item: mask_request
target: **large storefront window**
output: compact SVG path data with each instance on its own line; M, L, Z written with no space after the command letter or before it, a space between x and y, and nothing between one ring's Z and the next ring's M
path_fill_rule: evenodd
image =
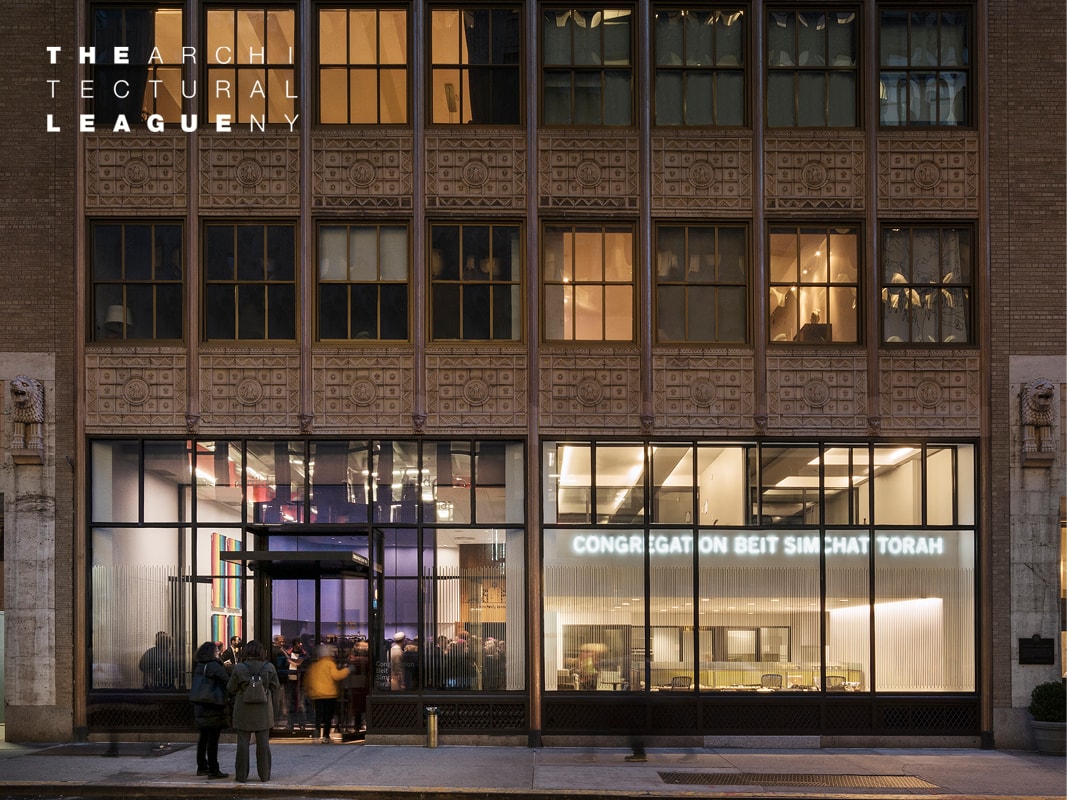
M525 684L524 445L511 441L233 440L129 440L91 441L90 531L92 689L181 691L188 687L193 652L202 641L228 642L233 636L273 643L284 678L298 685L288 692L282 720L298 726L307 707L300 698L299 676L321 644L354 673L344 688L354 696L346 708L359 710L358 692L441 690L486 691L521 690ZM359 715L354 713L344 723L358 730Z
M970 444L871 446L864 444L649 443L549 442L544 445L544 503L545 685L547 690L768 692L958 692L975 690L975 613L974 448Z

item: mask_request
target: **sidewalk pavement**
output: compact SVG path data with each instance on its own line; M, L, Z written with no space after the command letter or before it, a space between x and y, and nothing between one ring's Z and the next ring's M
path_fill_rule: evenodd
M273 771L269 783L259 782L254 768L246 785L232 781L235 745L220 745L220 763L231 777L221 781L196 777L195 742L132 743L24 744L0 742L0 797L100 797L233 798L247 797L435 800L473 798L480 800L519 800L688 797L735 798L954 798L1032 798L1065 799L1065 758L1029 752L970 749L855 749L649 748L644 762L627 761L629 749L605 747L522 747L441 745L435 748L409 745L317 744L272 740Z

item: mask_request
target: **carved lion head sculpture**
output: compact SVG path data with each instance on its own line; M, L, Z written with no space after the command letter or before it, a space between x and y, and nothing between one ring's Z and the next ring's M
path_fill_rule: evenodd
M14 422L29 423L44 423L44 398L43 387L40 381L21 374L10 381L10 390L14 407L12 417Z
M1035 379L1023 388L1022 409L1023 425L1046 426L1051 425L1053 421L1053 407L1055 395L1055 388L1052 382L1046 379Z

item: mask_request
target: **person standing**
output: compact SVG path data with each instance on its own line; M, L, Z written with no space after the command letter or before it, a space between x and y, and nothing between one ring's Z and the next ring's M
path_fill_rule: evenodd
M334 657L334 648L324 644L316 647L315 654L316 658L305 674L304 683L304 693L306 698L314 702L315 718L315 735L319 743L329 743L333 717L335 713L339 694L338 682L346 678L350 672L349 668L338 669Z
M264 782L269 781L271 773L271 755L269 743L269 735L274 723L275 706L280 696L280 684L276 669L268 660L265 648L258 640L251 640L244 646L244 660L235 666L229 678L227 690L234 697L233 726L237 734L237 748L235 766L235 780L244 783L248 779L250 738L254 735L256 744L256 764L258 777ZM267 695L266 702L247 702L246 693L254 676L259 676Z
M240 636L235 635L230 638L229 643L229 647L222 652L220 658L228 670L232 670L235 665L241 660L242 641Z
M150 689L173 689L177 686L178 672L178 655L173 639L170 634L164 631L159 631L155 636L155 642L154 646L145 651L139 662L139 668L143 675L143 687Z
M197 747L197 775L215 779L228 778L227 773L221 772L218 757L218 746L221 732L228 725L226 699L226 690L229 676L219 657L219 650L215 642L205 641L197 650L192 680L193 684L192 690L195 694L202 688L218 697L219 703L194 701L193 706L195 724L199 732ZM208 686L200 687L201 682Z

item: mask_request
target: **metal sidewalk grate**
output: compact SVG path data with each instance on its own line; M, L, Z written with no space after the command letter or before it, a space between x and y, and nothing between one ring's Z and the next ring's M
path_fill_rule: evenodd
M680 772L659 772L660 779L666 784L716 785L777 785L844 788L869 788L936 789L935 785L911 776L877 775L803 774Z

